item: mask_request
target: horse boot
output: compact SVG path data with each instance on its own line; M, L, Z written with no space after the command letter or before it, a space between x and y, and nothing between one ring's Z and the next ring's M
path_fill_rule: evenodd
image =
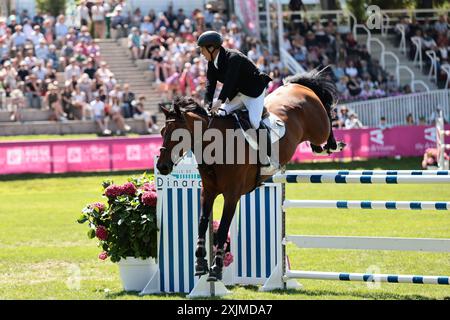
M201 276L207 274L209 270L207 261L205 258L207 253L206 252L205 243L205 239L198 239L197 244L196 252L195 253L196 257L195 270L195 276Z
M262 167L266 167L270 166L271 149L271 145L270 128L262 121L260 121L260 126L257 130L258 145L258 149L261 150L260 141L260 136L259 134L260 130L265 130L267 135L266 146L267 155L262 155L258 153L258 155L263 157L266 156L269 161L265 165L262 160L263 159L259 159L259 161Z
M208 282L213 282L222 280L223 261L224 259L224 250L222 249L218 249L215 256L214 260L213 265L210 269L208 278L207 279Z

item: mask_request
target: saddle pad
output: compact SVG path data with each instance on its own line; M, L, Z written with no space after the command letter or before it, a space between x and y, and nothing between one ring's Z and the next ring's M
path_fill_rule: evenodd
M281 139L285 134L286 130L284 122L277 116L275 114L268 112L269 115L262 120L266 126L270 128L270 130L271 142L274 143Z

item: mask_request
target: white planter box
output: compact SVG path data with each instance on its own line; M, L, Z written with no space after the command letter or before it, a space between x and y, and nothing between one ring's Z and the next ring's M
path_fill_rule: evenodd
M149 258L144 260L139 258L129 257L125 259L122 258L118 263L123 286L125 291L137 291L139 292L144 289L144 288L152 277L158 270L158 266L155 262L155 258Z

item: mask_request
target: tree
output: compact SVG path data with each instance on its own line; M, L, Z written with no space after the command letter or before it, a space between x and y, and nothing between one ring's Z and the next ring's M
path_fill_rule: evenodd
M66 0L36 0L36 4L38 9L42 12L48 12L52 15L54 16L58 16L60 14L64 14L65 12L65 8Z

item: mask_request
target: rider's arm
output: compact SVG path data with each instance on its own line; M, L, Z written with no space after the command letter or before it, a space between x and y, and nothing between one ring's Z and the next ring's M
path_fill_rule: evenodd
M211 68L208 68L207 75L206 93L205 96L205 106L206 104L209 108L213 100L216 87L217 81L216 77L214 76L211 70Z
M218 98L220 100L223 102L227 101L226 100L230 95L236 85L240 70L240 65L242 62L243 58L237 55L233 57L232 57L229 62L229 66L227 71L224 84L220 94Z

